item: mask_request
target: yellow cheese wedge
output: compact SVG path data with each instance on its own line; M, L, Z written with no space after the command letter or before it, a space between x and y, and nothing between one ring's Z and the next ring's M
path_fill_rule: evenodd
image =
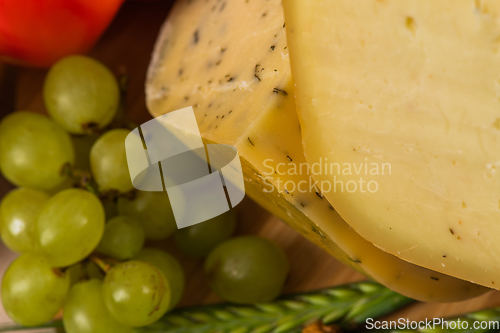
M474 297L488 289L410 264L375 247L352 230L313 186L314 182L306 173L294 172L294 168L307 167L301 143L300 127L296 112L281 0L251 0L216 1L195 0L177 2L159 37L150 67L146 88L148 109L155 116L193 105L202 136L206 142L236 145L240 155L244 172L246 192L250 197L285 221L305 236L347 264L402 294L418 299L432 301L453 301Z
M341 215L360 235L380 248L411 263L492 288L500 288L500 247L497 242L500 231L500 1L430 0L352 0L318 1L285 0L284 4L292 69L296 86L295 92L306 157L310 166L318 163L324 166L314 177L323 187L323 193Z

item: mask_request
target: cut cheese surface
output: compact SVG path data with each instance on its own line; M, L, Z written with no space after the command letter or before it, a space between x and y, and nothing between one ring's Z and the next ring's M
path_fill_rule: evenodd
M193 106L202 136L207 143L231 144L238 148L244 173L246 193L261 205L278 216L309 239L349 265L398 292L417 299L432 301L454 301L473 297L487 290L479 286L413 265L379 249L361 237L348 226L314 186L314 180L304 172L293 172L294 168L307 165L302 147L300 125L297 117L284 23L283 9L280 0L247 0L216 1L195 0L177 2L159 37L150 68L146 89L148 108L154 117L188 106Z
M500 287L500 247L497 242L500 231L500 1L392 0L352 0L318 1L285 0L284 4L297 108L301 125L305 152L309 165L319 164L324 166L313 177L324 185L323 193L341 215L360 235L380 248L409 262L492 288Z

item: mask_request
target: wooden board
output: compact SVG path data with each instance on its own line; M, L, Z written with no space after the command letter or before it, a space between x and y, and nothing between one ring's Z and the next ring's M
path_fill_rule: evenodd
M127 99L129 116L135 123L142 123L150 118L145 105L144 83L152 49L158 32L171 6L171 1L130 1L126 3L113 23L90 54L106 64L115 72L121 67L126 68L130 76L130 92ZM246 199L237 208L240 222L238 232L242 234L258 234L276 241L285 251L291 262L291 273L285 289L285 293L306 291L365 279L362 275L342 264L322 250L311 243L285 224L265 211L250 200ZM28 110L44 113L42 94L42 87L46 70L20 68L8 69L0 63L0 75L7 75L15 81L9 80L5 95L0 96L0 116L15 110ZM440 304L431 304L417 303L390 316L392 318L407 318L411 320L445 316L467 312L488 307L500 305L500 292L492 291L478 298L463 302ZM169 239L160 244L165 246L180 258L187 274L187 288L180 306L186 306L220 301L207 287L202 268L202 260L195 260L184 257L176 251ZM3 272L14 255L1 246L0 251L0 272ZM0 197L12 187L0 176ZM4 312L0 308L0 322L9 321Z

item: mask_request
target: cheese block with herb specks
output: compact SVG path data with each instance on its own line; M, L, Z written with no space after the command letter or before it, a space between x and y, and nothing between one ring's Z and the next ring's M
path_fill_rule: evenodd
M485 291L482 287L410 264L380 250L354 232L342 219L314 185L314 181L308 174L301 141L301 131L295 108L294 89L290 67L283 10L280 0L194 0L177 2L160 34L150 67L146 88L148 108L154 117L188 106L193 106L202 136L207 143L220 143L237 146L242 162L247 195L264 207L278 216L309 239L352 267L402 294L418 299L430 301L453 301L473 297Z
M298 113L301 123L306 157L309 164L327 160L354 165L366 164L387 165L391 173L363 175L366 182L377 182L377 191L329 191L324 194L340 214L360 235L380 248L409 262L495 289L500 287L500 140L500 2L492 0L351 0L317 1L286 0L284 4ZM337 181L347 185L359 180L358 174L321 172L314 176L319 183Z

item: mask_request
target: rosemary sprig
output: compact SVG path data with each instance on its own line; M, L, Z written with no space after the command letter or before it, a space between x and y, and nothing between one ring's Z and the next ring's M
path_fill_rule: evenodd
M336 324L347 327L364 322L367 317L378 317L391 312L413 301L374 282L360 282L347 285L325 289L313 292L291 295L270 303L251 305L241 305L221 304L182 309L178 309L168 314L158 322L150 326L138 330L138 333L213 333L259 333L270 332L274 333L291 332L299 332L306 326L320 320L323 324Z
M299 332L308 325L316 322L320 322L326 325L335 324L345 328L352 328L358 324L364 323L367 318L376 318L394 311L414 301L374 282L364 281L310 292L286 296L273 302L251 305L218 304L177 309L169 313L159 321L149 326L136 329L136 333L283 333L290 333ZM0 327L0 332L8 332L13 331L14 326L6 327ZM42 327L61 327L60 322L56 321Z

